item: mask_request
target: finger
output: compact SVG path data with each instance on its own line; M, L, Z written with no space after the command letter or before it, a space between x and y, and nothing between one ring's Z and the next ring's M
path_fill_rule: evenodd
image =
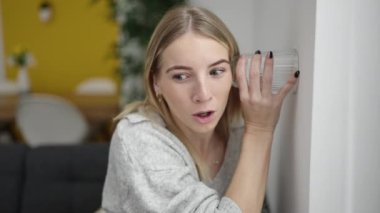
M238 61L236 68L236 74L239 91L240 97L241 99L245 97L245 98L248 97L248 87L246 75L246 58L245 56L241 56Z
M261 58L261 53L258 49L258 52L257 50L253 56L252 55L250 69L249 84L248 86L250 95L253 96L257 96L261 97L260 82L260 76Z
M262 96L264 97L268 97L272 96L272 90L273 72L273 54L271 50L270 52L268 52L265 58L264 70L263 74L262 91Z
M289 92L294 86L297 82L298 76L299 78L300 71L296 71L295 73L290 76L288 80L285 84L280 90L277 95L280 97L281 101L284 99Z

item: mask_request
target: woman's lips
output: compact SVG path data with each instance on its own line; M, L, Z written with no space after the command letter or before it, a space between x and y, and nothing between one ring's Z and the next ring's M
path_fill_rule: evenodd
M205 112L201 112L193 114L193 116L197 122L202 123L200 124L205 124L211 122L213 119L214 111L203 111Z

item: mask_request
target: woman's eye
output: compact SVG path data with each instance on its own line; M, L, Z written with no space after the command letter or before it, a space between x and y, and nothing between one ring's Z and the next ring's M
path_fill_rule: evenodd
M225 71L225 69L223 68L215 68L210 71L210 75L217 76L218 76L224 73Z
M175 80L182 81L187 79L189 77L185 74L176 74L171 77Z

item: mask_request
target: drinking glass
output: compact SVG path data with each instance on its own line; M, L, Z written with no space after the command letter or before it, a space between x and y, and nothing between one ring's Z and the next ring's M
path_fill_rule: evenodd
M296 49L287 49L285 50L272 50L273 56L273 76L272 89L272 93L277 93L282 86L286 83L290 76L294 74L299 68L299 64L298 53ZM254 54L243 54L247 59L246 69L246 73L247 81L249 78L249 71L251 63L252 55ZM269 51L261 51L262 59L261 63L260 76L264 75L263 74L265 61L265 57Z

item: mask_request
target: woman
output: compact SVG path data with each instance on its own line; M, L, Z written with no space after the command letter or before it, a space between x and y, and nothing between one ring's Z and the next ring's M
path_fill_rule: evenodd
M278 94L272 94L271 86L272 82L273 57L271 52L264 56L258 51L254 54L248 82L245 76L246 58L241 57L235 40L225 25L213 14L205 9L189 6L181 6L168 11L157 26L152 36L147 49L145 68L145 84L147 95L145 102L130 104L123 113L118 116L119 121L111 142L108 170L104 187L102 207L108 212L260 212L263 206L273 134L279 115L283 100L296 82L299 72L289 78ZM262 57L265 62L264 75L260 78L260 64ZM238 121L243 117L244 123Z

